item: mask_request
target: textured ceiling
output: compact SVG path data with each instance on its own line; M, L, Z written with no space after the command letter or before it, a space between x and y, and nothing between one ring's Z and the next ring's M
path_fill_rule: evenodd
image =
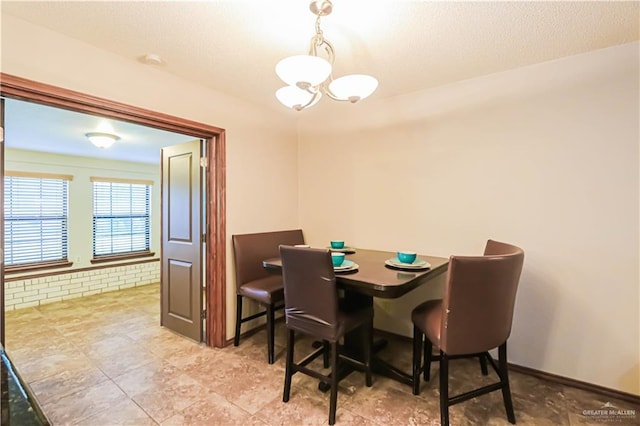
M379 89L371 96L384 97L406 93L505 70L638 40L640 21L639 2L550 2L538 1L494 2L334 0L333 13L321 20L325 37L334 44L336 56L334 77L350 73L367 73L379 78ZM226 93L274 108L282 108L274 97L274 91L283 85L274 72L275 63L286 56L305 53L314 30L315 15L309 12L307 0L256 0L214 1L192 2L131 1L35 2L1 1L2 13L10 14L134 60L147 53L159 54L166 61L160 67L170 73Z
M334 77L352 73L367 73L379 78L379 88L371 97L381 98L407 93L638 40L640 31L640 2L593 1L573 2L528 1L506 2L483 2L372 0L333 0L333 13L322 20L324 35L334 45L336 53ZM283 84L274 73L275 64L284 57L305 53L314 30L315 16L308 9L309 2L305 0L166 1L73 1L19 2L2 0L0 4L2 16L11 15L136 61L149 52L160 55L165 63L152 66L202 85L291 115L275 98L274 93ZM45 142L48 148L64 145L53 141L56 133L50 131ZM314 108L331 108L329 100ZM24 131L37 127L24 122ZM2 43L15 42L3 37ZM157 148L152 157L157 160Z

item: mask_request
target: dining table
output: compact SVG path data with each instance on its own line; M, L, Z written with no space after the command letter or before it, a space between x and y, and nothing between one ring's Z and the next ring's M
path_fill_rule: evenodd
M346 259L354 263L357 267L341 271L337 270L335 275L337 287L344 291L345 303L352 307L373 307L374 298L393 299L401 297L417 287L430 283L436 277L447 271L449 259L447 258L425 255L418 255L418 259L425 261L429 263L420 269L409 265L404 267L391 260L396 260L396 252L354 248L342 251L346 253ZM374 345L371 363L373 372L412 386L412 375L407 373L378 357L375 353L387 345L386 340L379 340ZM362 346L361 330L355 330L346 334L343 343L343 349L349 356L362 360L364 353ZM271 258L263 260L263 267L281 272L282 268L281 258ZM339 380L351 373L352 369L350 365L343 364L338 372ZM321 382L319 388L324 391L328 390L328 386Z

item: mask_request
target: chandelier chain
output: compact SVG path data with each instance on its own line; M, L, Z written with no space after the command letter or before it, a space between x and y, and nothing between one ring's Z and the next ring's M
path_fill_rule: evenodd
M319 40L323 40L323 33L320 25L321 23L321 18L319 15L316 19L315 29L316 31L316 35L321 39Z
M327 58L330 64L334 65L335 55L333 47L329 41L324 38L322 29L320 25L321 21L321 16L319 15L316 19L316 23L315 27L316 33L310 40L309 54L314 56L318 56L318 48L322 48L324 45L324 50ZM332 80L332 77L329 78Z

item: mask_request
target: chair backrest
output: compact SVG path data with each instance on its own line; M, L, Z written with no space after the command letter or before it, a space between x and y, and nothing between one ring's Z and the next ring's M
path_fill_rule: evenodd
M442 350L449 355L466 354L483 352L497 347L506 341L510 334L511 330L516 294L524 260L524 250L509 244L489 240L486 245L484 256L451 256L446 281L444 293L440 343Z
M333 340L338 330L338 297L335 276L329 249L303 248L281 245L280 249L284 287L285 309L285 315L287 326L329 340Z
M304 244L304 237L301 229L289 230L258 233L233 235L232 238L235 266L236 289L248 282L263 278L269 276L270 272L263 267L263 260L270 258L275 258L280 256L279 249L279 245L283 244L288 245Z

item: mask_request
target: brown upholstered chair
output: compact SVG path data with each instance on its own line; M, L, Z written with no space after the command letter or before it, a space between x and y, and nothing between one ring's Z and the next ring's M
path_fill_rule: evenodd
M279 256L279 244L293 245L304 244L303 230L293 230L234 235L232 237L235 265L236 289L237 298L236 305L236 321L234 345L238 347L240 339L241 324L265 315L267 320L268 360L269 365L274 363L274 333L275 311L284 307L284 294L282 278L280 274L271 273L263 267L263 260ZM242 315L242 302L245 297L250 299L263 306L266 310L243 318Z
M424 379L429 381L431 361L440 361L440 400L441 422L443 426L449 424L448 407L489 392L501 390L509 423L516 424L509 384L507 364L507 340L510 335L516 295L524 258L524 250L509 244L488 240L483 256L451 256L447 274L443 300L431 300L421 304L412 311L412 320L414 325L413 346L413 392L416 396L420 391L420 372L424 371ZM485 375L487 359L499 377L499 382L452 397L448 396L448 371L450 358L479 356ZM497 366L488 351L498 347L499 362ZM420 365L423 336L426 336L423 355L425 362L424 370ZM432 345L439 349L440 355L432 355Z
M338 360L346 362L358 369L365 371L366 385L371 386L372 380L370 367L373 323L373 307L351 309L347 306L341 306L338 296L334 271L329 249L300 248L287 246L280 246L285 296L285 311L286 325L288 330L285 381L283 397L284 403L289 401L292 377L297 371L310 376L330 385L329 425L335 424L338 383ZM339 352L339 341L345 334L362 326L364 362L353 359ZM309 354L298 363L294 363L294 340L297 331L323 341L323 346ZM330 346L330 362L331 374L327 376L306 366L324 352Z

